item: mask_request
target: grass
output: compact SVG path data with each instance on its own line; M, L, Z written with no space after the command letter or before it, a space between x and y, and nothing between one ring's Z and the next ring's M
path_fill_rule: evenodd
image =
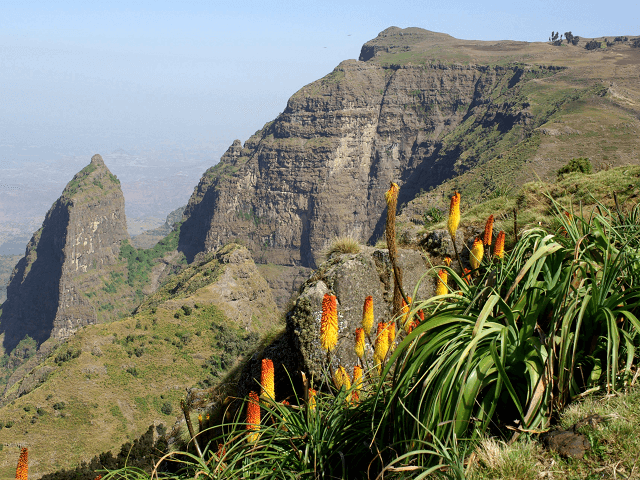
M354 238L350 236L342 236L334 239L327 248L323 256L327 259L331 259L334 255L347 254L358 254L361 250L361 246L359 242Z

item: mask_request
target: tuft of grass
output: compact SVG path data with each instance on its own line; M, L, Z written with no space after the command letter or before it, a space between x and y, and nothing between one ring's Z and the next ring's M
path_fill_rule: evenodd
M326 251L325 256L328 259L332 258L334 255L345 254L356 254L360 253L361 249L361 245L357 240L352 237L348 236L341 236L343 237L338 237L334 240L332 242Z

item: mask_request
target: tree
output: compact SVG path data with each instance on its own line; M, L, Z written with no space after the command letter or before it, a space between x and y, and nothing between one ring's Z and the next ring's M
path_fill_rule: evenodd
M567 43L572 43L573 41L573 36L570 30L569 32L565 32L564 35L566 39Z

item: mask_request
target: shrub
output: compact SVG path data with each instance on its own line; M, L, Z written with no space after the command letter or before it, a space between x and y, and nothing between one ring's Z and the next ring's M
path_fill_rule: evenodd
M596 40L591 40L585 44L585 49L590 50L595 50L601 48L601 42Z
M441 222L444 218L444 214L439 208L435 207L431 207L423 216L425 226L428 226L429 224L433 224Z
M567 164L558 170L557 174L560 176L570 173L576 172L585 174L589 174L593 173L593 168L591 163L589 159L584 157L580 157L571 159Z
M66 406L65 402L56 402L52 407L53 409L58 411L64 409Z
M361 251L361 247L358 241L354 238L347 236L339 237L334 240L329 247L326 253L326 257L327 259L331 258L334 254L356 254Z
M78 348L75 349L69 348L66 351L59 354L54 359L55 363L59 365L63 363L79 357L82 351Z
M181 307L184 312L184 314L188 316L191 315L192 311L192 308L187 305L184 305Z
M173 410L172 407L171 402L167 401L165 402L164 402L160 409L161 413L165 414L166 415L171 415Z

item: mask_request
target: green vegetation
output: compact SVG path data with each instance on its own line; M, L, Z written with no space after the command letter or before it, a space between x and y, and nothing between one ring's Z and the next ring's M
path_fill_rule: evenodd
M177 249L181 223L178 223L172 232L150 249L137 249L131 245L127 239L123 241L120 248L120 258L127 262L127 284L132 287L138 290L147 285L150 281L149 275L157 260L161 258L168 253ZM115 288L112 282L111 287L105 286L105 288Z
M593 174L593 169L592 164L588 158L581 157L579 158L570 159L569 163L558 170L558 176L561 176L570 173L576 172L586 174Z
M549 470L565 478L581 478L604 460L615 466L612 471L627 476L636 469L638 441L638 409L637 370L640 342L640 255L640 205L612 210L600 203L590 216L550 200L556 224L555 232L536 227L524 233L503 259L485 256L479 269L467 281L447 266L450 294L413 301L408 318L417 318L421 309L426 318L398 344L380 375L366 371L362 387L333 387L330 381L318 379L320 389L313 402L294 396L288 399L294 406L264 401L261 425L254 440L248 441L243 407L238 409L236 419L211 430L214 436L201 453L173 452L181 467L170 478L191 478L197 472L207 478L320 478L319 471L327 478L362 478L362 472L394 478L424 478L431 474L453 478L530 478ZM584 460L565 460L541 449L537 435L550 429L552 420L560 414L565 427L597 409L606 414L604 402L624 406L628 419L618 415L608 418L601 427L583 426L592 450ZM602 391L610 402L583 396L593 391ZM119 470L106 478L134 478L127 471ZM148 473L137 472L135 478L148 478ZM530 454L546 461L532 461Z

